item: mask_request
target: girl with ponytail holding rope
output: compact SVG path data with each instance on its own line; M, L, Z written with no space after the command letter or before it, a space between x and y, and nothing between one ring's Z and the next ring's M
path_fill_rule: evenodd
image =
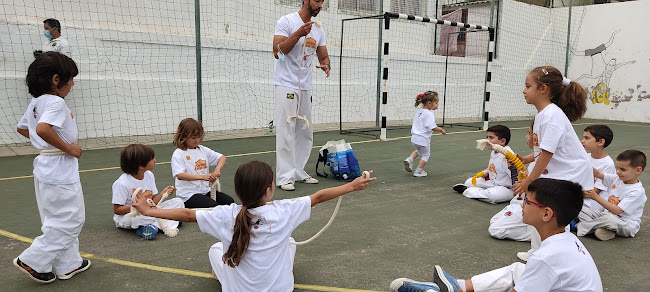
M274 176L271 167L266 163L259 161L251 161L240 166L236 171L234 180L235 192L243 205L216 206L212 211L183 209L173 209L163 210L150 207L145 203L142 196L138 195L137 203L133 204L143 215L187 222L197 222L201 231L221 240L212 246L209 252L209 257L214 274L221 284L223 291L292 291L294 286L293 265L296 249L291 234L299 225L309 219L312 206L336 198L351 192L365 189L374 178L369 178L369 172L351 182L341 186L321 190L311 195L292 199L278 200L270 202L275 192Z
M57 52L47 52L37 56L28 69L26 81L29 92L33 97L25 113L19 122L17 128L18 133L29 139L33 146L42 152L34 160L34 182L36 199L42 225L43 234L35 238L32 244L13 261L14 265L36 282L50 283L58 279L66 280L90 267L90 261L80 258L78 237L85 222L85 204L79 175L78 160L82 153L82 148L76 144L78 140L78 132L75 118L64 99L69 93L74 83L73 79L78 73L78 69L74 61L68 57Z
M404 161L405 170L409 172L413 172L413 176L418 177L424 177L428 175L423 169L429 159L430 151L431 136L434 130L446 135L446 131L442 128L437 126L435 122L435 117L432 111L438 109L439 98L437 92L433 91L428 91L417 95L415 105L417 107L421 104L422 108L418 109L414 117L411 132L412 133L411 140L412 144L415 149ZM412 170L414 159L421 155L421 158L415 171Z
M519 158L524 164L535 162L534 167L530 169L528 177L514 184L514 195L525 193L530 183L538 178L551 178L567 180L580 184L585 191L594 189L594 178L589 154L584 149L571 123L581 118L586 111L587 92L578 84L564 77L559 70L551 66L542 66L532 70L525 79L525 88L523 92L526 102L535 106L538 111L534 121L533 132L533 153ZM516 255L521 259L526 260L531 253L539 248L541 241L537 232L532 227L531 249L527 252L521 252Z

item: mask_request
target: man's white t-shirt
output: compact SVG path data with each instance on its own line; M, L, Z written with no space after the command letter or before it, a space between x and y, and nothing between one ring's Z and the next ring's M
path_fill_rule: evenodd
M18 128L28 130L31 144L36 148L40 150L51 150L58 149L48 143L36 133L36 128L39 123L45 123L51 125L55 133L65 142L69 144L78 143L78 130L76 122L72 113L63 98L55 95L45 94L31 100L27 110L17 125ZM40 155L36 157L33 164L34 168L33 175L41 182L51 184L70 184L80 182L78 164L78 158L66 154L64 155Z
M307 36L301 37L291 50L290 52L283 52L286 56L284 60L276 59L274 65L274 77L273 81L275 85L296 89L307 90L311 90L312 84L311 80L312 76L312 61L316 53L316 49L321 46L326 46L325 35L324 30L313 24L311 30ZM276 23L274 35L280 35L288 38L304 24L304 23L297 11L280 18ZM299 69L300 67L300 84L298 80Z
M592 190L594 186L593 172L590 155L586 152L572 126L569 120L561 109L556 105L551 103L536 115L533 130L534 155L537 159L544 149L554 155L540 177L547 178L561 179L571 181L580 184L583 190Z
M597 169L602 172L605 173L615 174L615 166L614 162L608 154L606 157L598 159L591 157L592 167ZM603 184L601 179L594 177L594 187L602 191L598 194L603 198L607 200L609 196L608 187ZM606 209L593 199L584 198L584 204L592 210L597 211L602 211Z
M293 274L289 248L289 239L295 228L305 221L309 219L311 210L311 198L307 196L294 199L272 201L270 204L248 210L252 215L252 223L249 247L238 266L233 268L225 264L223 274L219 280L222 286L223 291L292 291L294 284ZM235 219L242 207L236 204L216 206L212 211L196 211L196 217L200 230L222 241L225 253L231 244Z
M416 112L414 116L413 121L411 132L411 142L417 145L424 146L430 146L431 136L433 132L433 129L437 127L435 119L434 113L430 110L419 108Z
M65 55L69 57L71 57L71 50L68 40L61 36L60 37L48 41L48 43L43 46L43 52L53 51L58 52Z
M209 173L209 166L217 165L222 154L214 151L206 147L200 145L195 149L190 149L184 150L180 149L176 149L173 153L171 161L172 173L175 179L176 196L185 202L195 194L207 194L210 190L210 185L209 181L203 180L181 180L176 177L180 173L187 173L197 175L204 175Z
M489 178L498 186L508 187L508 188L512 187L512 181L511 172L508 166L506 157L502 154L495 151L491 151L489 163L488 168L489 174ZM504 146L505 149L514 153L509 146Z
M155 175L150 171L145 171L144 176L142 180L137 179L130 174L124 173L112 184L112 204L115 204L125 206L131 206L132 204L131 196L133 192L132 190L141 187L143 191L151 191L153 195L159 194L155 184ZM123 215L114 214L114 220L116 220Z
M619 217L629 223L632 231L632 236L634 236L639 230L644 207L647 200L646 194L641 182L639 181L633 184L626 184L618 178L616 174L605 173L604 175L603 184L609 186L608 190L610 195L614 195L620 199L618 206L625 212L617 215Z
M575 235L569 232L564 232L549 237L542 242L540 248L531 254L526 264L525 269L514 288L517 291L532 291L541 292L550 291L601 292L603 291L601 279L597 268L589 252Z

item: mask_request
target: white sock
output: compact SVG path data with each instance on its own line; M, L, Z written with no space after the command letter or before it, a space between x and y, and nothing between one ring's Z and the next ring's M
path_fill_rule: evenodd
M467 291L465 283L465 280L461 279L457 279L457 283L460 289L458 290L463 291Z
M411 158L410 156L406 158L406 160L412 163L413 162L413 158Z
M423 169L418 167L416 170L418 172L424 171L423 170Z

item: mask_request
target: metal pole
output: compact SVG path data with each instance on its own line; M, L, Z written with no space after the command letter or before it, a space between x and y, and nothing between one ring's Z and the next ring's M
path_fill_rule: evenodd
M342 79L342 69L343 65L342 61L343 51L344 26L345 20L342 20L341 27L341 36L340 45L339 64L338 63L339 70L339 130L341 134L342 132L342 86L343 88Z
M202 86L201 63L201 52L200 19L200 0L195 0L195 15L196 53L196 60L197 82L197 118L200 123L203 123L202 116Z
M565 65L564 76L567 76L568 72L569 62L570 40L571 25L572 9L572 0L570 0L569 3L569 14L568 19L567 40L566 46L565 61Z
M434 30L433 49L435 55L436 53L437 35L438 27L440 26L436 25L434 26ZM439 19L438 14L438 1L440 0L436 0L435 9L435 13L434 17L435 19Z
M378 23L378 32L377 67L377 74L376 109L376 127L380 127L380 111L381 95L382 91L381 87L382 73L382 63L381 65L383 46L383 26L382 28L383 22L383 18L382 17ZM379 11L382 16L383 14L383 6L384 0L379 0Z
M448 51L449 44L449 40L452 34L453 33L448 33L450 34L447 34L446 46L445 57L445 64L443 94L443 118L442 122L443 128L445 125L445 115L446 111L447 87L447 77L448 69L449 49ZM458 35L455 36L458 37Z

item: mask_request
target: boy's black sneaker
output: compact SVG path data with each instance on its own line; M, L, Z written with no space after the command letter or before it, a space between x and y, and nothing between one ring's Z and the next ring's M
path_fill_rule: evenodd
M82 264L76 269L70 272L63 275L59 275L58 278L62 280L66 280L71 278L73 276L88 269L90 267L91 263L89 260L85 259L83 259Z
M50 283L56 280L56 276L53 272L45 273L39 273L32 269L31 267L24 263L20 261L17 256L13 261L13 265L21 271L29 275L31 279L32 279L37 282L42 283Z
M467 189L467 188L468 187L463 184L457 184L453 186L453 190L461 194Z

